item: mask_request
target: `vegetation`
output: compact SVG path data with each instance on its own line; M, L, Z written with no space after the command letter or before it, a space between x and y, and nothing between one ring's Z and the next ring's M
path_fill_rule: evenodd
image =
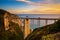
M0 32L0 40L23 40L23 34L19 27L16 23L10 22L10 29L6 31L2 32ZM13 30L15 31L12 31Z
M10 28L10 29L8 30L13 30L14 28L13 34L10 39L12 38L12 40L23 40L23 33L19 27L20 26L16 23L10 21L10 26L9 24ZM13 28L13 29L12 29L12 28Z
M23 37L23 33L19 27L19 25L18 24L13 22L10 20L9 21L9 29L7 30L5 30L4 20L4 16L5 12L6 12L10 15L7 16L11 15L10 13L6 11L1 9L0 10L0 40L24 40ZM12 16L13 16L14 15L12 15Z
M58 21L53 24L52 24L45 26L35 29L25 40L41 40L41 37L44 35L53 34L59 32L60 32L60 20Z

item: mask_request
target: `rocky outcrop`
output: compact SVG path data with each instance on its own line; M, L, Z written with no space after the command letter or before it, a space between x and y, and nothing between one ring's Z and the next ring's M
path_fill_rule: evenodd
M12 14L4 10L0 9L0 40L23 40L23 35L21 23L21 19L17 16L18 15Z
M34 31L24 40L41 40L41 37L45 35L52 34L56 34L54 33L60 32L60 20L58 20L58 21L52 24L45 26L38 28L34 29Z

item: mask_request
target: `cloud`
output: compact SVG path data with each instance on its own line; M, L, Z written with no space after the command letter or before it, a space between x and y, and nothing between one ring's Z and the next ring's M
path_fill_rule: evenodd
M17 0L15 1L20 1L28 3L32 2L28 0Z
M51 7L45 7L47 6L43 7L39 7L31 9L25 9L21 10L23 9L11 10L7 10L10 12L20 14L60 14L60 5L55 6L55 5Z
M21 1L26 3L30 5L35 5L37 3L27 0L15 0L17 1Z
M60 5L58 1L59 0L45 0L42 2L34 2L27 0L17 0L15 1L20 1L25 2L30 5L37 6L39 7L34 8L33 6L33 9L28 9L30 8L26 9L19 9L13 10L14 9L7 10L12 13L23 14L60 14ZM42 6L42 7L41 8L41 6Z
M42 6L45 6L47 4L59 4L60 3L59 0L44 0L41 2L33 2L29 0L17 0L15 1L20 1L25 2L30 5Z
M15 0L18 1L24 1L24 2L28 0Z

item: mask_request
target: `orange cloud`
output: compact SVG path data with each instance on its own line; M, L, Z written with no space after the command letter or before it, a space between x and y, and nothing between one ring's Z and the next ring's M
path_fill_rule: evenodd
M60 14L60 4L48 4L50 5L47 4L41 7L38 7L34 8L34 7L30 9L29 8L27 9L21 9L11 10L13 9L9 10L8 11L12 13L23 14L31 14L29 13L34 14Z
M28 13L35 14L60 14L60 3L59 5L58 0L45 0L42 2L34 2L27 0L17 0L15 1L20 1L25 2L30 5L37 6L35 9L33 6L33 9L28 9L30 8L26 9L21 9L11 10L13 9L7 11L9 11L9 12L22 14L30 14ZM41 6L42 6L42 7L41 8Z

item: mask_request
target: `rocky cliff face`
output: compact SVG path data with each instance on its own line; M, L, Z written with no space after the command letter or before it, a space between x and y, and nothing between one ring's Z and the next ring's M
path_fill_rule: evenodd
M10 13L4 10L0 9L0 40L23 40L23 33L21 29L22 28L21 24L21 20L17 15L13 14Z
M38 28L37 28L24 40L41 40L41 37L45 35L52 34L56 34L54 33L60 32L60 20L58 20L58 21L53 24L52 24L45 26Z

